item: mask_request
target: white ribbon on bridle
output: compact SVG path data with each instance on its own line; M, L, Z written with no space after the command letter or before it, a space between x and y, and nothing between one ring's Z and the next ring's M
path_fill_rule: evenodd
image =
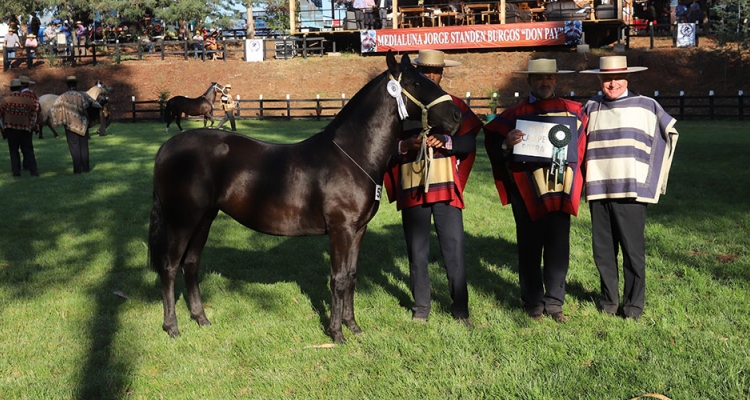
M422 171L423 175L424 189L426 194L429 189L430 165L433 159L434 149L426 146L426 139L431 128L428 122L428 113L430 108L445 101L452 101L452 97L447 94L439 97L425 106L422 103L401 87L400 82L401 77L399 74L398 81L389 74L390 81L387 84L387 90L390 95L396 99L400 118L403 120L408 117L405 101L401 93L421 108L421 116L422 130L419 135L421 142L421 148L417 155L416 161L417 163L424 158L425 162L425 166Z

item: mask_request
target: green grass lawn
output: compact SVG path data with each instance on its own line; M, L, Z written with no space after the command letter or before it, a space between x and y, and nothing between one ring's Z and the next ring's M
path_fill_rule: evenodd
M6 145L0 151L0 399L90 399L367 398L628 399L654 392L675 399L742 399L750 397L750 286L749 225L750 171L745 165L750 141L750 122L678 122L681 135L666 195L647 211L647 294L645 315L637 322L601 315L595 307L600 281L591 257L589 209L585 203L571 225L571 264L565 308L569 323L532 322L520 307L515 248L515 228L510 207L501 207L491 176L490 167L480 139L478 156L466 193L465 226L472 329L455 323L448 312L450 300L436 240L432 245L433 311L427 325L411 322L408 268L399 215L386 201L369 226L360 255L355 311L364 333L356 337L344 327L348 344L330 347L326 331L330 303L328 237L286 238L256 234L221 213L215 222L202 257L201 286L210 327L200 327L190 320L179 275L177 313L182 336L172 340L161 330L162 308L158 277L147 265L146 243L152 191L153 158L166 137L162 124L114 124L106 137L94 136L90 142L92 172L75 177L65 139L34 140L41 178L11 178ZM299 141L318 130L324 123L304 121L279 122L239 121L240 132L266 140L282 142Z

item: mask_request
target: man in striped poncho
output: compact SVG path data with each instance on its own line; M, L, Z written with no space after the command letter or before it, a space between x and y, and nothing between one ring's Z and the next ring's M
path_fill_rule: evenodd
M647 67L628 67L626 56L609 56L600 58L600 68L580 72L599 75L602 94L591 98L583 108L588 116L586 162L586 197L589 202L592 221L592 241L593 255L601 280L600 309L612 315L619 311L618 266L617 256L621 246L623 254L624 293L621 314L627 318L638 319L642 314L645 302L645 228L647 204L657 203L660 195L666 192L667 178L673 157L678 135L674 127L675 121L654 99L640 95L628 90L628 78L630 73L642 71Z

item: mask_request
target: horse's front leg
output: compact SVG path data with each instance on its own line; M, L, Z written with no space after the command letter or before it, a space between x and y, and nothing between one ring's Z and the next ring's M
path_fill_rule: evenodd
M357 273L357 262L362 240L367 226L353 233L346 229L342 231L331 231L330 235L331 261L332 265L331 272L331 290L332 294L331 315L329 325L329 332L336 343L345 343L341 327L342 321L355 335L362 332L355 319L353 302Z

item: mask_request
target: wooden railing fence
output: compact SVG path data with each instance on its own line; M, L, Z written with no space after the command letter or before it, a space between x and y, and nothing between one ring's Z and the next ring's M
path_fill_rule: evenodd
M142 60L157 57L163 60L169 57L181 58L185 60L199 58L204 61L216 58L226 61L244 59L247 43L244 39L225 39L217 41L218 50L207 50L204 42L189 40L180 41L159 39L154 41L139 39L133 42L96 42L83 45L40 45L33 60L28 59L26 49L16 48L15 57L9 58L7 51L3 47L3 60L8 60L14 68L21 67L29 61L33 63L48 62L52 65L66 64L73 67L83 64L97 64L106 58L115 64L127 60ZM289 58L300 56L304 58L310 55L324 55L324 37L291 37L264 39L266 57ZM3 70L7 71L8 63L4 63ZM202 45L199 50L196 45Z
M244 99L238 95L236 99L238 105L236 119L273 119L330 119L336 116L350 99L343 92L340 98L293 99L288 95L283 99L266 99L262 95L255 99ZM750 115L750 110L743 91L738 91L737 95L715 96L712 91L706 96L685 96L683 92L677 96L664 96L656 92L650 97L655 98L669 114L679 120L706 119L731 119L744 120L746 115ZM137 100L134 95L129 102L110 102L112 116L115 121L132 122L161 120L164 103L156 100ZM473 97L467 92L464 99L474 112L483 116L492 114L491 103L497 103L496 114L515 104L521 99L518 95L508 96L486 97ZM584 103L592 96L583 96L572 94L565 97ZM219 118L223 113L217 103L213 116Z

